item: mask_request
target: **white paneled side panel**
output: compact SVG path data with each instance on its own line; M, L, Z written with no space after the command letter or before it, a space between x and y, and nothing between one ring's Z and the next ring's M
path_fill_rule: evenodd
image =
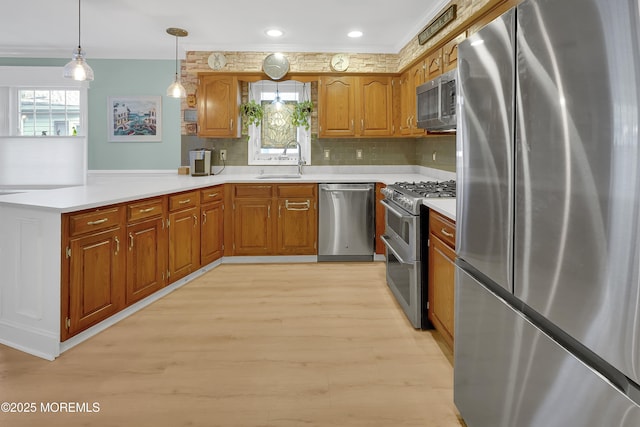
M48 210L40 210L9 206L0 206L0 269L3 278L0 282L0 343L49 359L57 357L59 353L60 339L60 323L61 301L60 297L61 269L61 213Z
M17 226L18 238L17 242L18 246L15 260L16 264L15 269L17 276L15 281L16 313L38 321L42 319L43 314L42 310L43 306L43 284L42 271L38 268L34 268L33 261L42 259L42 220L31 218L16 218Z

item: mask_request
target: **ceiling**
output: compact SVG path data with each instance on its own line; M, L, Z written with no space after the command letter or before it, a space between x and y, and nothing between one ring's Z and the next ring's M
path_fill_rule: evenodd
M254 0L232 1L192 0L82 0L81 19L81 44L88 58L149 59L171 59L175 57L175 39L166 33L167 27L179 27L187 30L189 35L179 40L180 57L187 51L244 51L396 53L423 29L447 4L448 0L324 0L314 2L299 0ZM0 14L0 57L30 57L69 58L78 41L78 0L22 0L14 2ZM285 34L278 39L272 39L265 35L265 30L274 27L282 29ZM346 34L352 30L361 30L364 34L360 39L350 39Z

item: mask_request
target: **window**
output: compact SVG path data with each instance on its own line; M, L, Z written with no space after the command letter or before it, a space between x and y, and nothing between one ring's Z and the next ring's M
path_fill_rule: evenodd
M249 84L249 100L254 100L263 107L262 125L249 126L248 155L248 165L297 165L300 155L306 164L310 164L310 131L303 126L293 126L292 121L292 116L297 103L310 99L311 94L310 83L303 83L295 81L276 82L270 81L262 81Z
M62 136L77 135L80 125L80 90L70 90L58 89L52 90L36 88L32 89L19 89L17 94L18 102L18 136Z

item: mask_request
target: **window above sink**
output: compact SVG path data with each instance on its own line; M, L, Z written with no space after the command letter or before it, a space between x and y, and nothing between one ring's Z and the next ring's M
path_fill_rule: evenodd
M291 118L297 103L311 99L310 83L305 83L291 80L282 82L268 81L261 81L249 84L249 101L254 101L262 107L263 113L261 124L248 126L248 165L297 165L300 157L304 160L304 164L310 164L310 130L302 126L293 126Z

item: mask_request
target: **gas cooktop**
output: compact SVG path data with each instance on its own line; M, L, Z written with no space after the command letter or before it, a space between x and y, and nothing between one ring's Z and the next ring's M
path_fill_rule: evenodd
M406 210L412 214L417 215L419 212L419 206L425 198L454 198L456 195L456 182L452 180L447 181L399 182L390 185L383 189L382 192L386 200L390 201Z
M453 180L439 182L435 181L411 182L399 182L392 185L392 187L408 196L411 196L419 198L450 197L456 197L456 182Z

